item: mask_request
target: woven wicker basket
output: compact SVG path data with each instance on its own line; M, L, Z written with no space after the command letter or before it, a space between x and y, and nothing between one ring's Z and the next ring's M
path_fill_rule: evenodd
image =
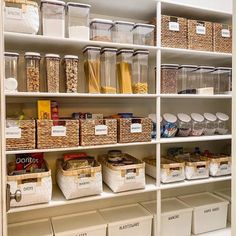
M118 142L121 143L144 142L148 142L151 141L152 126L152 122L150 118L120 118L122 119L118 119ZM131 126L136 123L139 124L141 124L142 130L141 132L136 133L132 133L131 130Z
M194 50L209 51L213 51L213 24L210 22L201 21L193 20L188 20L188 48ZM204 30L200 30L205 28L205 35L203 32ZM202 32L203 34L196 33L198 32Z
M64 136L52 136L52 129L54 126L54 122L56 121L50 120L37 120L37 148L41 149L52 148L59 148L74 147L79 146L79 121L77 120L60 120L58 125L60 126L64 126L66 129L66 135Z
M114 119L89 119L85 120L80 120L80 142L81 146L101 145L108 144L113 144L117 143L117 121ZM95 130L99 125L103 125L107 126L107 134L97 135L96 134Z
M20 138L6 138L6 150L18 150L35 149L36 143L35 132L36 134L35 121L36 120L19 120L21 121L13 120L9 120L7 121L13 122L18 125L16 126L21 129L21 133ZM8 128L10 127L6 127L6 129Z
M187 19L179 17L174 17L170 16L162 15L161 38L161 43L162 47L180 48L185 49L186 49L188 44L187 39L188 32L187 29ZM174 22L178 24L179 24L179 30L177 31L170 30L170 22Z
M232 53L232 26L222 24L218 23L214 23L213 26L213 49L215 52ZM229 37L225 37L223 33L224 29L225 30L229 32Z

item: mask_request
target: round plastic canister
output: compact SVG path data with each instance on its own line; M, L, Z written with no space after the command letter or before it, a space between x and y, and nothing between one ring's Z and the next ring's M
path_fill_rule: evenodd
M167 138L174 137L176 134L178 130L177 123L177 117L174 115L169 113L165 113L164 115L163 113L163 133L162 137Z
M179 113L177 116L178 120L178 131L177 136L184 137L186 137L190 135L191 131L191 117L188 115L183 113Z
M191 116L192 120L191 135L194 136L201 136L203 134L205 127L204 118L201 114L197 113L192 113Z
M214 114L208 113L204 113L205 122L205 126L204 135L214 135L216 131L217 127L217 118Z
M228 130L228 126L229 116L228 115L223 113L218 112L216 113L217 121L217 133L222 135L227 134L229 129Z

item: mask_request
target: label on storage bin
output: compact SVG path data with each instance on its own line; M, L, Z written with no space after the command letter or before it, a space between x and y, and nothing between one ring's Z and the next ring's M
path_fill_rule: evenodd
M167 220L172 221L180 218L180 215L173 215L167 218L169 219Z
M135 228L140 226L140 223L138 222L133 222L135 223L131 223L122 225L119 226L119 230L126 230L131 228Z
M22 10L20 8L6 7L5 10L5 14L6 18L13 19L22 19Z
M77 184L79 185L77 185L79 189L88 188L89 188L91 183L90 178L84 177L85 178L80 178L78 179L78 183Z
M26 183L22 185L21 186L21 191L22 195L33 194L37 193L36 192L36 183Z
M108 133L108 127L105 125L96 125L95 128L95 135L107 135Z
M21 137L21 128L17 127L10 127L6 128L6 138L9 139L14 139L12 138L20 139Z
M204 26L199 25L197 26L196 27L196 33L198 34L205 35L206 33L206 27Z
M61 137L66 136L66 127L64 126L53 126L51 130L51 136L56 137Z
M204 167L199 168L197 169L197 173L198 175L202 175L206 174L206 168Z
M222 37L229 38L230 36L230 30L226 29L222 29L221 31Z
M230 166L227 164L224 164L220 165L220 171L225 172L231 171L230 170Z
M176 178L180 177L181 172L179 171L172 171L171 176L172 178Z
M212 212L216 212L220 210L220 207L215 207L213 208L209 208L204 210L204 214L207 214Z
M142 131L142 124L136 123L132 124L131 123L131 128L130 132L133 133L141 133Z
M172 31L179 31L179 23L177 22L169 22L169 30Z
M126 184L127 183L131 182L135 182L136 180L136 173L134 172L128 172L127 174L126 172L125 179Z

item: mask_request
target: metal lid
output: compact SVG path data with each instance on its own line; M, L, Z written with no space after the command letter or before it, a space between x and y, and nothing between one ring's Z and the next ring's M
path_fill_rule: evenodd
M41 58L41 57L40 53L32 52L26 52L24 56L26 57L24 58L30 57L34 57Z
M206 120L214 122L218 119L217 118L214 114L210 113L204 113L204 116Z
M170 123L174 123L177 122L177 117L175 115L168 113L167 113L163 114L163 116L164 120Z
M121 49L119 50L118 50L117 54L124 53L132 53L133 55L134 51L133 49Z
M106 47L108 48L102 48L101 53L103 53L107 51L111 52L115 52L116 54L117 50L116 48L110 48Z
M91 24L95 23L99 23L113 25L113 21L111 20L103 19L95 18L91 20L90 23Z
M147 24L140 23L136 23L134 26L134 29L138 27L152 28L154 29L155 27L155 25Z
M87 46L83 49L83 53L84 53L88 50L92 50L101 51L101 47L91 46Z
M132 22L122 21L114 21L114 25L119 24L124 25L128 25L133 26L136 24Z
M215 70L215 67L207 66L199 66L197 69L197 71L200 71L201 70L207 73L207 72L211 72Z
M4 56L19 57L19 54L18 53L10 52L6 52L5 51Z
M187 69L191 69L191 71L195 70L199 67L196 65L180 65L179 69L186 68Z
M228 121L229 120L229 116L226 114L219 112L217 112L216 115L217 118L222 121Z
M68 6L72 6L84 8L91 8L91 5L87 4L79 3L72 2L68 2L67 5Z
M191 121L191 117L188 115L184 113L178 113L177 116L180 121L187 123Z
M214 72L220 72L225 73L233 71L232 70L232 68L230 67L216 67Z
M75 55L66 55L65 54L64 59L77 59L78 61L79 57Z
M147 50L137 50L135 51L134 52L134 56L138 54L144 54L148 55L149 53L149 51Z
M45 3L47 3L55 5L66 6L66 3L62 1L58 0L41 0L41 5Z
M204 120L204 118L201 114L197 113L191 113L191 118L195 121L199 122L203 122Z
M56 58L60 59L60 55L58 54L47 54L46 53L45 58Z
M167 68L172 69L178 69L179 67L179 65L177 64L163 64L162 63L161 68L164 68L169 69Z

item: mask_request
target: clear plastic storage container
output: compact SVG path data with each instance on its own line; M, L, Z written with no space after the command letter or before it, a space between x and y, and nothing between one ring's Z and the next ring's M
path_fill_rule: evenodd
M27 92L39 92L40 88L40 63L41 57L39 53L30 52L26 52L25 55L25 64L26 76Z
M130 49L120 49L117 54L117 69L119 88L119 93L126 94L132 94L132 75L133 59L133 55L134 51Z
M190 135L191 131L191 117L188 115L183 113L179 113L177 116L178 120L178 131L177 135L181 137L186 137Z
M134 94L143 94L148 93L148 64L149 52L144 50L138 50L134 52L133 65L133 80L132 89Z
M78 86L79 68L79 57L74 55L66 55L64 58L65 67L66 85L66 92L69 93L77 93L78 91Z
M217 118L214 114L208 113L204 113L205 122L205 126L204 135L214 135L216 131L217 127Z
M100 93L100 56L101 48L99 47L88 46L83 50L84 58L84 68L86 80L86 91L89 93Z
M42 0L41 3L42 19L42 23L43 35L47 36L56 37L65 37L65 13L66 5L63 1L55 0Z
M218 126L217 124L217 133L222 135L227 134L229 130L228 126L229 124L228 125L229 121L229 117L228 115L223 113L217 112L216 114Z
M138 23L134 25L133 30L133 34L134 44L145 45L154 46L154 33L155 27L154 25Z
M112 41L116 43L122 43L133 44L133 31L134 23L130 22L122 21L115 21L113 26L112 29Z
M76 3L72 2L68 2L67 4L68 24L68 34L69 38L74 38L82 40L89 40L90 33L89 22L90 10L91 6L87 4Z
M111 20L99 19L93 19L90 23L90 28L91 32L90 37L91 40L98 41L111 42L112 40L111 27L112 29L113 23Z
M196 89L199 88L198 80L195 73L194 72L198 67L195 65L182 65L179 67L178 76L178 93L181 94L196 94Z
M191 116L192 120L192 124L191 135L194 136L201 136L203 134L205 127L204 117L200 114L196 113L192 113Z
M231 90L232 71L232 68L224 67L217 67L213 73L212 73L214 76L214 93L217 94L229 94Z
M174 115L169 113L165 113L164 115L163 113L163 119L162 123L163 127L163 132L162 137L166 138L170 138L175 136L178 130L177 121L177 117Z
M113 48L103 48L101 52L101 93L109 94L113 94L117 93L117 89L116 70L116 57L117 49Z
M5 80L4 85L6 93L7 92L17 92L18 82L18 66L19 54L17 53L5 52L4 56L5 60Z

